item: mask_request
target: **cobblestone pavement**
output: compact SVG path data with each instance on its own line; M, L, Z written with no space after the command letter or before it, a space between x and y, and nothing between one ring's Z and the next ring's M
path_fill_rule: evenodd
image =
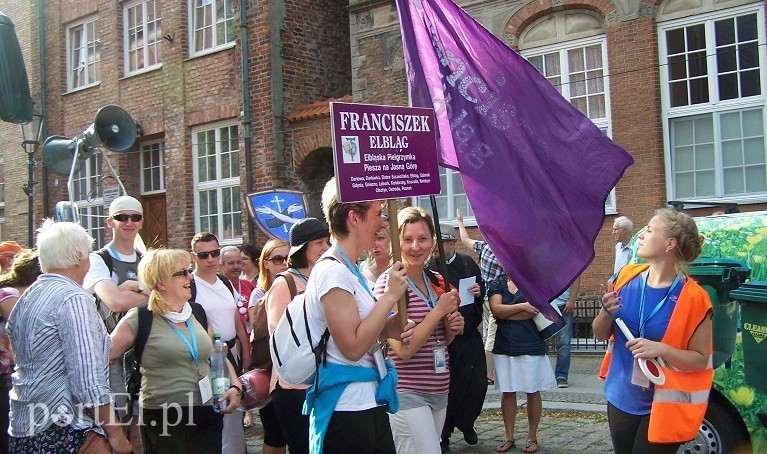
M591 453L612 452L606 416L602 414L571 412L551 412L545 411L539 426L538 437L540 444L538 453L562 453L585 452ZM478 420L475 426L480 442L474 446L467 445L459 431L454 432L451 438L450 453L495 453L495 447L504 440L504 430L501 415L497 412L485 412ZM247 452L251 454L260 453L262 445L262 431L257 422L252 429L247 429ZM518 414L516 431L517 447L508 452L512 453L520 453L527 434L527 422L524 410Z
M561 453L584 452L593 453L612 452L606 415L606 403L602 390L602 384L596 377L602 355L573 355L569 378L570 388L542 392L544 412L538 431L539 453ZM495 453L495 447L505 439L503 423L499 409L500 405L500 393L491 386L485 400L484 411L475 425L480 444L473 446L466 444L459 430L454 432L451 438L451 453ZM527 435L527 421L524 408L526 397L520 393L517 398L521 413L517 416L515 434L518 446L508 452L512 453L520 453ZM261 453L263 433L257 416L254 427L246 430L248 454ZM552 364L556 358L551 357Z

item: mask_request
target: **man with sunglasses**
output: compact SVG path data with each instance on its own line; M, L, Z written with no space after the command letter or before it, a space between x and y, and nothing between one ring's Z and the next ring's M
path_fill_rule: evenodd
M139 286L137 268L142 255L136 248L136 239L143 225L143 209L141 203L133 197L125 195L117 198L110 204L106 225L112 232L112 241L103 248L90 254L90 268L84 280L83 287L86 291L95 295L98 312L104 322L107 332L111 333L119 320L131 308L147 303L149 292ZM135 417L130 417L136 413L129 403L126 391L124 365L122 361L116 361L110 368L110 386L114 394L114 405L119 417L124 421L131 420L130 439L135 451L140 450L141 444Z
M250 329L247 316L250 296L252 292L256 287L254 283L245 279L240 278L242 271L242 261L240 249L235 246L226 246L221 249L220 262L220 272L229 279L235 291L235 297L239 314L244 327L246 328L246 335Z
M241 322L235 297L228 287L227 277L218 274L220 263L221 250L217 237L210 232L202 232L195 235L191 241L192 255L195 266L193 300L204 307L212 331L221 335L221 339L226 341L229 348L230 360L239 374L243 364L248 364L250 359L249 342L244 326ZM222 454L241 454L245 452L245 439L243 425L243 413L240 409L224 416L224 425L222 435Z

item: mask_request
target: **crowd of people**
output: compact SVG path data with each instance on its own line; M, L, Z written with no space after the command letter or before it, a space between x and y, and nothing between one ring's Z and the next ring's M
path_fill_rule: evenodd
M537 453L543 391L568 386L570 336L580 280L552 302L564 317L556 342L556 368L549 363L547 339L533 322L540 312L507 275L486 242L470 238L459 211L456 215L461 243L478 255L479 261L457 251L453 226L436 226L428 213L417 206L399 209L394 239L381 201L341 203L332 179L322 193L323 221L309 217L292 224L288 242L272 239L262 246L221 246L215 235L203 231L191 238L190 249L145 249L139 238L144 210L136 198L121 195L111 203L105 225L112 231L112 241L99 251L91 251L93 240L79 224L47 221L38 231L36 249L23 249L14 242L0 243L0 387L0 452L75 452L162 453L213 452L244 454L245 428L253 425L256 411L240 408L243 389L239 377L252 369L271 369L268 342L291 301L302 292L310 331L329 333L313 386L289 383L272 369L267 404L256 410L264 431L263 453L379 452L384 453L446 453L456 428L470 446L479 443L475 425L490 385L499 390L505 433L495 452L506 452L519 445L523 453ZM615 219L616 267L602 298L603 308L592 323L596 339L611 341L602 368L610 431L615 452L675 452L679 444L693 438L706 407L697 397L711 385L711 304L705 292L684 274L684 266L700 254L702 240L691 217L671 210L659 210L639 237L638 254L647 264L627 266L625 254L634 225L625 217ZM226 343L226 372L232 386L214 399L211 385L214 332ZM636 373L637 361L655 358L665 361L666 384L652 384ZM526 394L527 432L518 442L515 427L518 392ZM629 341L613 321L622 318L636 339ZM401 257L392 257L392 239L401 245Z

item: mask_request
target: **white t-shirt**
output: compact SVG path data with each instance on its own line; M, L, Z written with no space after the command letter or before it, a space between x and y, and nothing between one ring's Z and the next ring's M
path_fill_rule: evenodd
M236 337L235 314L237 311L237 306L233 295L222 281L217 276L214 284L210 284L197 276L194 276L197 290L195 298L195 302L203 306L206 313L209 324L215 333L219 333L223 341L228 341Z
M357 302L360 320L364 320L370 313L376 303L367 286L359 282L356 276L341 262L326 259L318 261L311 271L305 294L309 323L313 338L316 332L318 337L325 331L327 324L322 310L320 298L334 288L338 288L353 294ZM344 391L335 408L338 411L359 411L377 407L375 396L377 388L377 382L351 382ZM332 363L370 367L375 367L373 356L367 352L359 361L352 361L344 357L331 335L327 350L327 360ZM325 254L331 255L332 250Z
M115 274L111 274L103 259L93 251L90 255L90 265L89 270L84 279L83 288L89 293L95 293L94 286L100 281L110 279L116 286L119 285L119 277ZM113 259L124 262L131 263L135 262L137 257L135 251L129 255L124 255L119 253L111 246L111 242L107 250ZM138 276L133 277L129 276L129 280L138 280Z

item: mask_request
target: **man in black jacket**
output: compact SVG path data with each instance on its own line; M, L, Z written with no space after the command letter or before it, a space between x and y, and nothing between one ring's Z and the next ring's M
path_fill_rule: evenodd
M449 438L454 428L461 430L467 443L475 446L478 442L478 437L473 425L481 411L487 389L487 369L481 332L482 318L482 306L484 301L485 287L479 267L470 256L455 252L456 239L453 227L442 225L441 232L450 286L460 290L460 279L475 277L475 283L468 286L467 291L474 297L469 301L461 300L459 310L465 321L464 333L459 335L448 345L450 361L450 386L445 423L443 427L441 445L443 453L449 451ZM441 273L442 263L436 243L433 250L434 258L426 265L429 269Z

